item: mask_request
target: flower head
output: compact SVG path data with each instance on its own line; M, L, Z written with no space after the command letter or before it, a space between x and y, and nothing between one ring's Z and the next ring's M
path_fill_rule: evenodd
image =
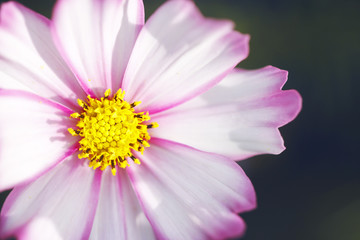
M78 99L78 103L83 109L81 114L76 112L69 116L80 119L76 125L77 129L69 128L68 130L71 135L83 137L79 142L80 146L79 150L82 151L78 156L80 159L85 158L90 159L89 165L95 169L101 166L101 170L105 170L106 167L111 166L112 173L116 176L116 166L123 168L129 166L127 159L128 157L137 164L141 162L131 152L136 151L143 153L145 147L150 147L148 142L150 139L147 129L157 127L158 123L151 123L145 124L144 122L150 120L148 113L144 114L144 112L138 113L134 112L134 108L141 102L135 102L130 104L124 100L124 93L120 88L113 98L110 98L111 89L108 89L100 100L94 99L89 96L87 102Z
M145 24L142 0L58 0L51 21L15 2L1 4L0 24L0 191L13 188L2 209L0 223L0 237L16 236L21 239L220 239L243 235L246 225L238 214L256 207L255 193L250 181L235 161L266 153L278 154L285 149L278 128L295 118L301 107L301 98L295 90L280 90L287 79L287 72L270 66L256 70L233 69L237 64L247 57L249 36L234 31L232 22L204 18L191 0L174 0L165 2Z

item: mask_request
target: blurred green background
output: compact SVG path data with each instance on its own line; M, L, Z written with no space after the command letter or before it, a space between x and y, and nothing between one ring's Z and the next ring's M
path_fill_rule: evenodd
M232 19L236 24L236 30L251 34L250 55L239 67L251 69L272 65L289 71L289 79L284 89L297 89L303 97L303 110L295 121L281 129L288 150L277 156L259 156L240 163L252 180L258 196L258 209L242 215L249 226L244 240L265 240L269 239L286 240L360 240L360 163L357 151L360 147L359 115L360 63L360 1L356 0L333 1L325 0L194 0L207 17ZM49 17L55 0L22 0L21 3ZM164 1L156 0L144 0L147 17Z

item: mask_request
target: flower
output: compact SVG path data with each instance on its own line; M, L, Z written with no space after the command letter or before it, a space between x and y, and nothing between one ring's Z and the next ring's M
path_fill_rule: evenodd
M247 57L249 36L234 31L232 22L204 18L191 0L167 0L144 25L144 13L142 0L58 0L51 21L15 2L1 4L0 26L0 191L14 188L6 200L1 212L0 237L16 236L21 239L220 239L243 235L246 225L238 214L256 207L255 193L250 181L235 161L266 153L277 154L285 150L278 128L294 119L301 107L301 98L295 90L280 90L287 79L287 72L270 66L256 70L233 69L237 64Z

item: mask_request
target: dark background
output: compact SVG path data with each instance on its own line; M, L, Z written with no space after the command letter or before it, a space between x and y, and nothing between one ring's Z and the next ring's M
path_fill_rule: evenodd
M270 239L283 240L360 240L360 165L357 151L360 146L359 96L360 66L360 1L356 0L333 1L327 0L194 0L207 17L232 19L236 24L237 30L251 35L250 56L238 66L250 69L262 67L269 64L289 71L289 79L284 89L297 89L303 97L303 108L296 120L281 129L288 150L277 156L268 155L256 157L240 163L254 184L258 198L258 209L242 215L249 226L244 240L265 240ZM36 11L50 17L54 0L24 0L20 2ZM158 0L144 0L147 17L164 1ZM1 202L6 197L3 192Z

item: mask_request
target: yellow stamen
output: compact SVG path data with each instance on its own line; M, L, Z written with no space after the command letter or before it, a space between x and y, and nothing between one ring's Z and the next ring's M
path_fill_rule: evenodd
M140 164L140 160L133 155L132 151L144 152L145 148L150 146L148 142L151 136L147 132L149 128L159 127L157 123L143 123L150 120L149 114L144 112L136 113L134 108L142 102L135 102L131 104L124 100L125 92L119 89L111 100L110 96L111 92L109 88L104 94L104 97L99 100L88 96L86 101L78 99L78 105L84 109L81 113L72 113L69 117L79 119L76 125L78 129L68 128L70 135L83 137L79 142L80 146L79 150L82 151L78 156L80 158L86 158L91 159L88 165L94 169L99 168L104 171L110 165L112 174L116 176L116 166L120 168L125 168L129 165L128 160L130 159L136 164Z

